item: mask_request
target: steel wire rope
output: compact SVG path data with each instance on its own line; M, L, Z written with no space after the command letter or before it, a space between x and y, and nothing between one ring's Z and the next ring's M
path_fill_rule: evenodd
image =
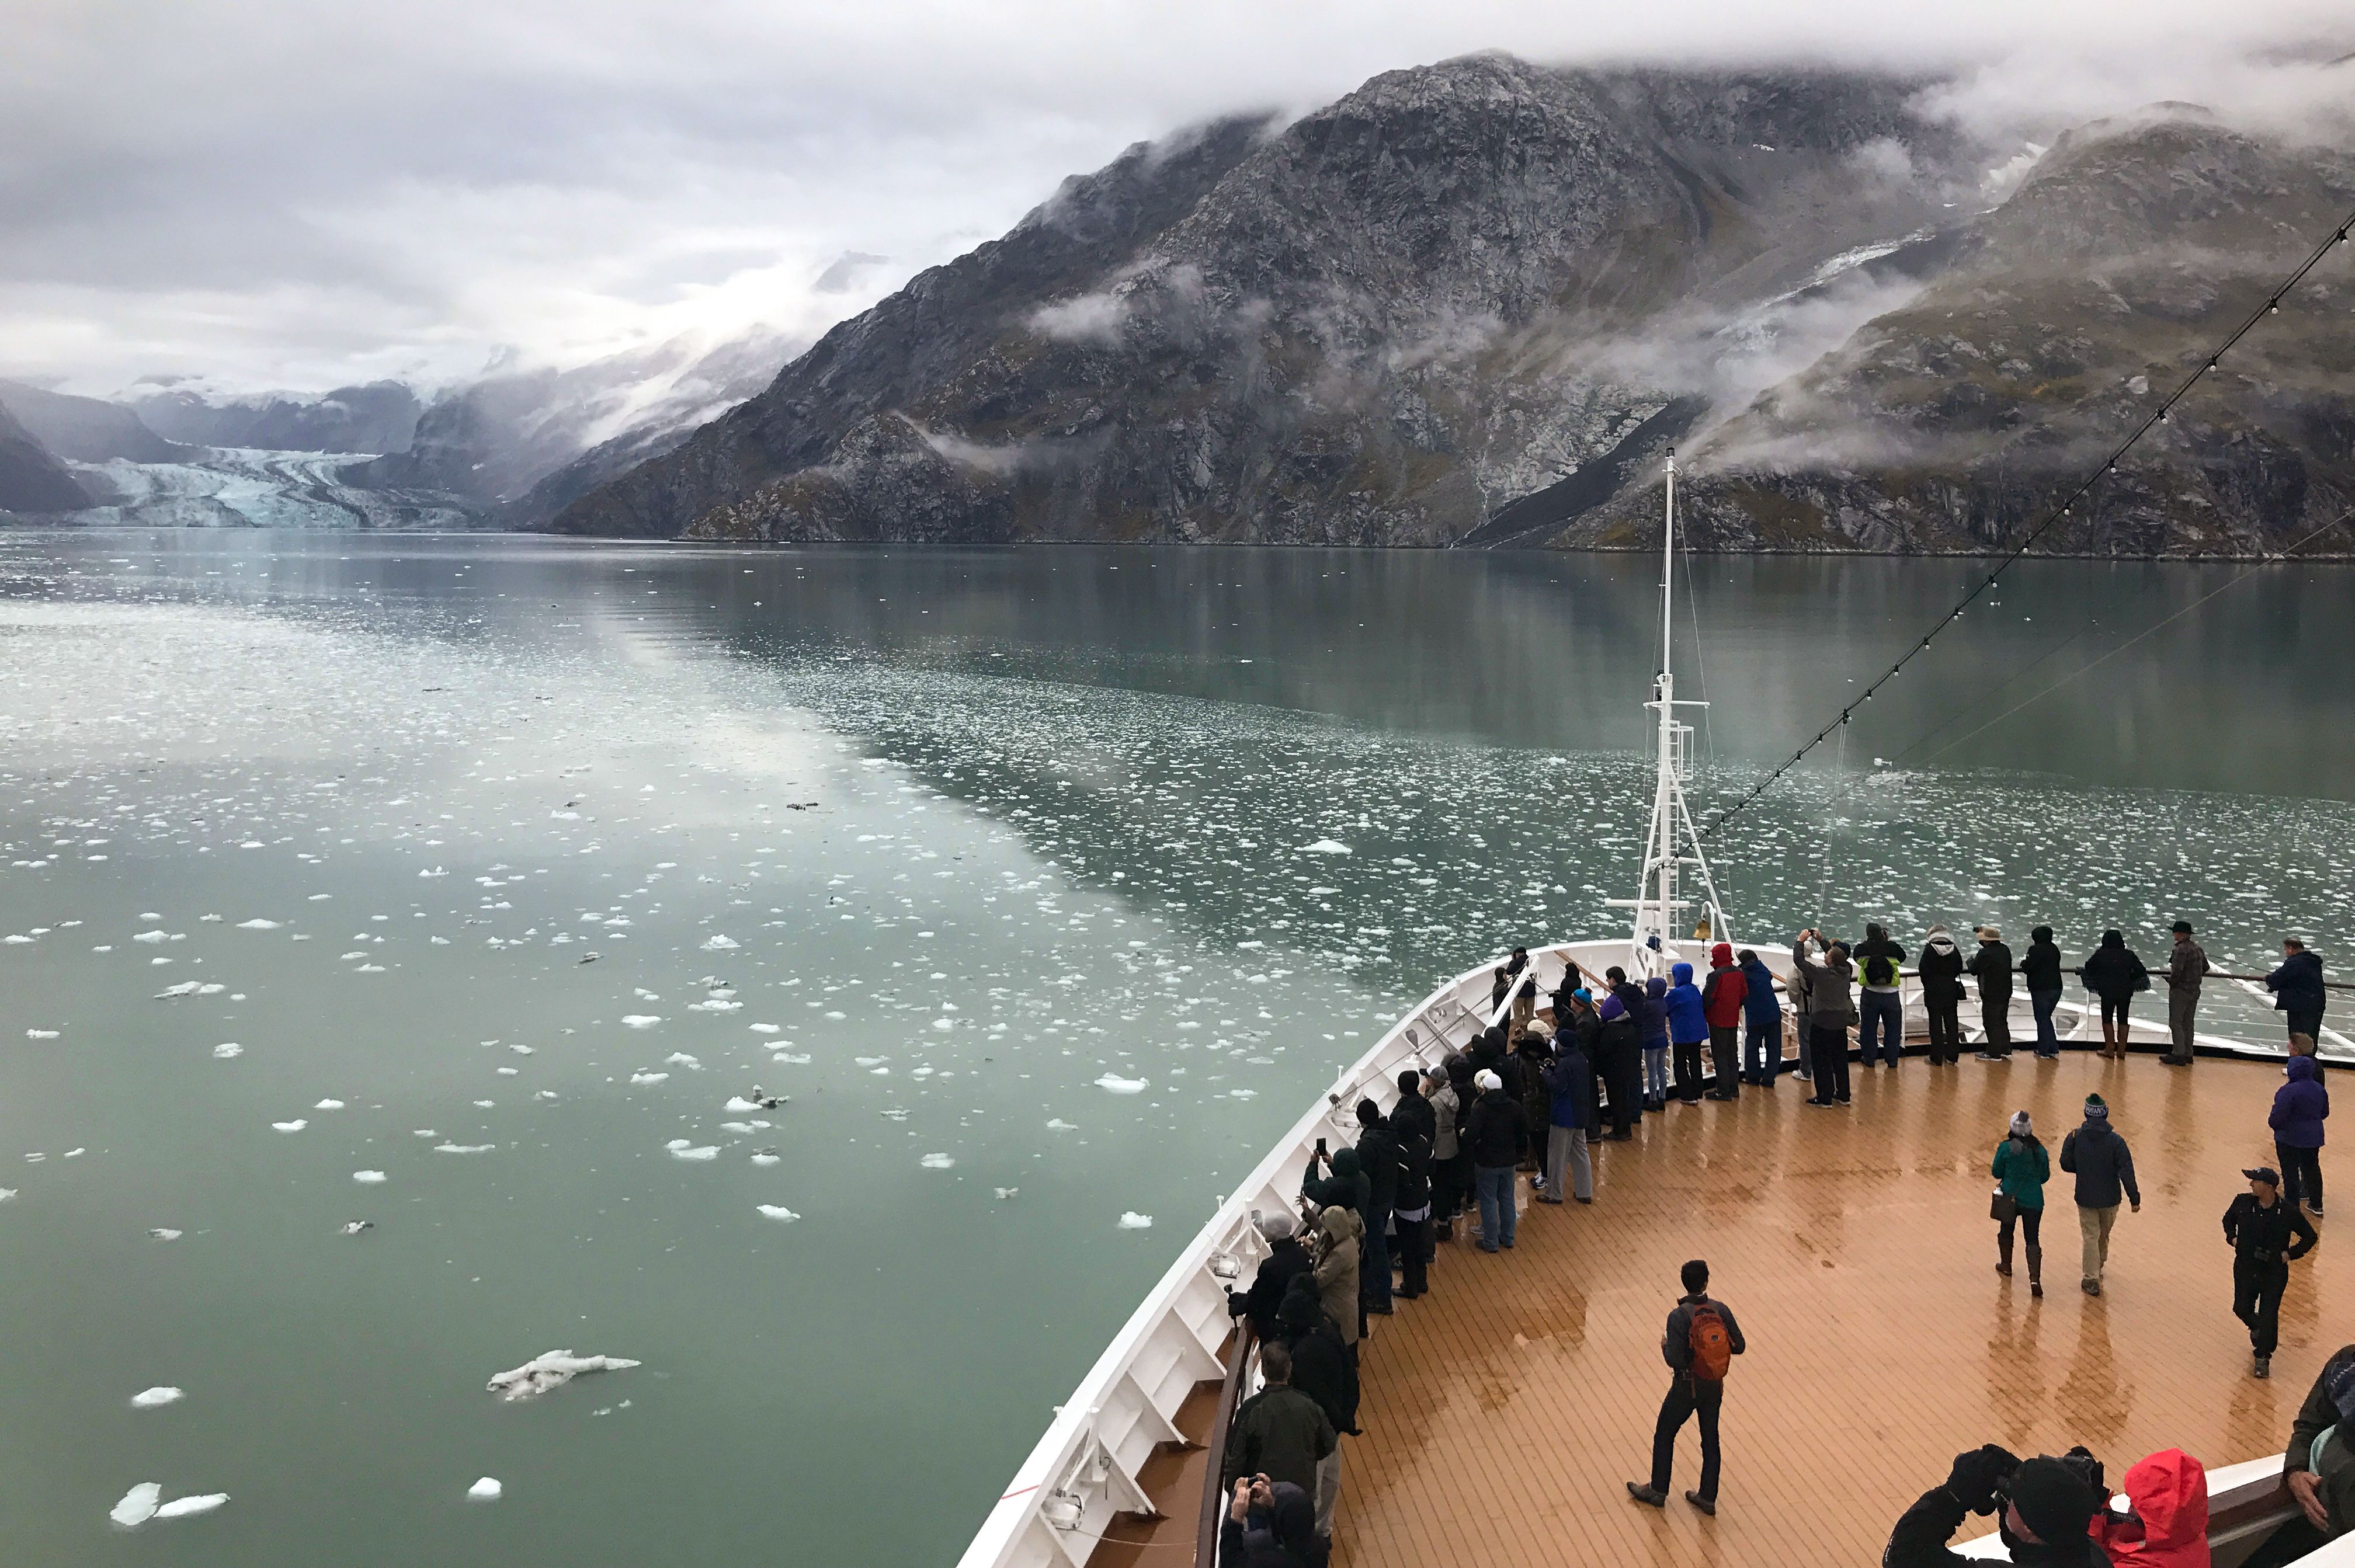
M1696 676L1700 699L1702 705L1702 729L1704 755L1714 763L1713 731L1710 726L1710 710L1708 705L1705 663L1702 647L1704 640L1700 635L1693 568L1694 555L1688 536L1679 530L1683 551L1688 595L1689 622L1692 627Z
M2346 243L2355 224L2355 211L2350 211L2287 277L2275 285L2239 325L2202 358L2179 384L2113 449L2106 459L2047 512L2042 519L2003 554L1995 567L1935 624L1832 720L1742 796L1695 831L1697 844L1754 803L1837 730L1846 726L1859 709L1977 600L2046 533L2073 512L2104 478L2115 473L2116 464L2152 428L2166 421L2169 411L2265 316L2278 312L2282 300L2311 272L2334 245Z

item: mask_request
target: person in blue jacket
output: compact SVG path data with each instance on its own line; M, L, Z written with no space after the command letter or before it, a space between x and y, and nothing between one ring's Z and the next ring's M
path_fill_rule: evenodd
M2321 960L2295 937L2287 937L2283 942L2284 963L2265 977L2264 985L2275 995L2275 1008L2285 1012L2288 1034L2304 1036L2318 1042L2326 994ZM2295 1202L2295 1185L2285 1189Z
M1770 1088L1775 1084L1782 1064L1783 1011L1774 991L1774 976L1753 950L1742 949L1737 961L1746 981L1743 1004L1745 1016L1744 1077L1753 1083Z
M2314 1057L2296 1054L2289 1059L2286 1068L2287 1082L2277 1091L2269 1117L2283 1175L2282 1196L2294 1209L2302 1201L2308 1211L2318 1218L2322 1215L2322 1180L2318 1155L2324 1142L2324 1122L2329 1113L2329 1098Z
M1684 1104L1696 1104L1700 1101L1702 1073L1701 1054L1708 1042L1708 1027L1700 990L1693 984L1694 969L1690 963L1679 962L1671 966L1672 984L1666 996L1668 1034L1674 1055L1675 1096Z
M1668 1062L1669 1044L1666 997L1669 985L1664 977L1655 976L1647 978L1636 1014L1640 1027L1644 1061L1645 1110L1657 1113L1665 1107L1668 1087Z

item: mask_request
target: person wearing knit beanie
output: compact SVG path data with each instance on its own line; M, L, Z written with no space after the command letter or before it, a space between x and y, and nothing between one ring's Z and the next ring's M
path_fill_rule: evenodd
M2100 1296L2111 1234L2122 1200L2139 1212L2140 1194L2129 1146L2111 1125L2109 1108L2101 1095L2094 1093L2084 1099L2083 1124L2063 1138L2059 1163L2062 1170L2075 1176L2074 1198L2080 1219L2082 1247L2081 1285L2088 1296Z

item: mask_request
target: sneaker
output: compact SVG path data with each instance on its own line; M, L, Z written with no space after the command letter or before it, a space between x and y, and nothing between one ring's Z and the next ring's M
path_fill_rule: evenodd
M1705 1498L1694 1490L1689 1490L1684 1493L1684 1499L1688 1503L1705 1515L1714 1517L1717 1509L1713 1499Z
M2322 1205L2319 1201L2305 1204L2307 1212L2311 1217L2321 1218L2324 1212Z
M2044 1293L2040 1280L2031 1278L2030 1284L2031 1296L2035 1298L2041 1298Z
M1974 1060L1985 1062L1996 1062L2003 1061L2007 1058L1995 1053L1985 1051L1974 1053Z
M2081 1282L2081 1286L2084 1294L2090 1296L2097 1296L2101 1295L2101 1285L2099 1280L2090 1279L2085 1279Z
M1625 1483L1626 1491L1633 1499L1656 1509L1664 1509L1667 1499L1666 1494L1645 1484L1630 1481Z
M1836 1102L1827 1099L1816 1097L1811 1097L1804 1103L1810 1106L1819 1108L1836 1108Z
M2270 1379L2270 1363L2269 1357L2263 1355L2255 1355L2253 1361L2253 1377L2261 1380Z

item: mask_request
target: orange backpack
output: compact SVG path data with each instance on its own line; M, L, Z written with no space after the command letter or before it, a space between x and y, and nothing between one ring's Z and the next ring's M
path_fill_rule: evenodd
M1689 1344L1691 1353L1691 1371L1697 1379L1721 1382L1729 1371L1732 1356L1731 1339L1721 1315L1713 1305L1703 1304L1694 1307L1689 1319Z

